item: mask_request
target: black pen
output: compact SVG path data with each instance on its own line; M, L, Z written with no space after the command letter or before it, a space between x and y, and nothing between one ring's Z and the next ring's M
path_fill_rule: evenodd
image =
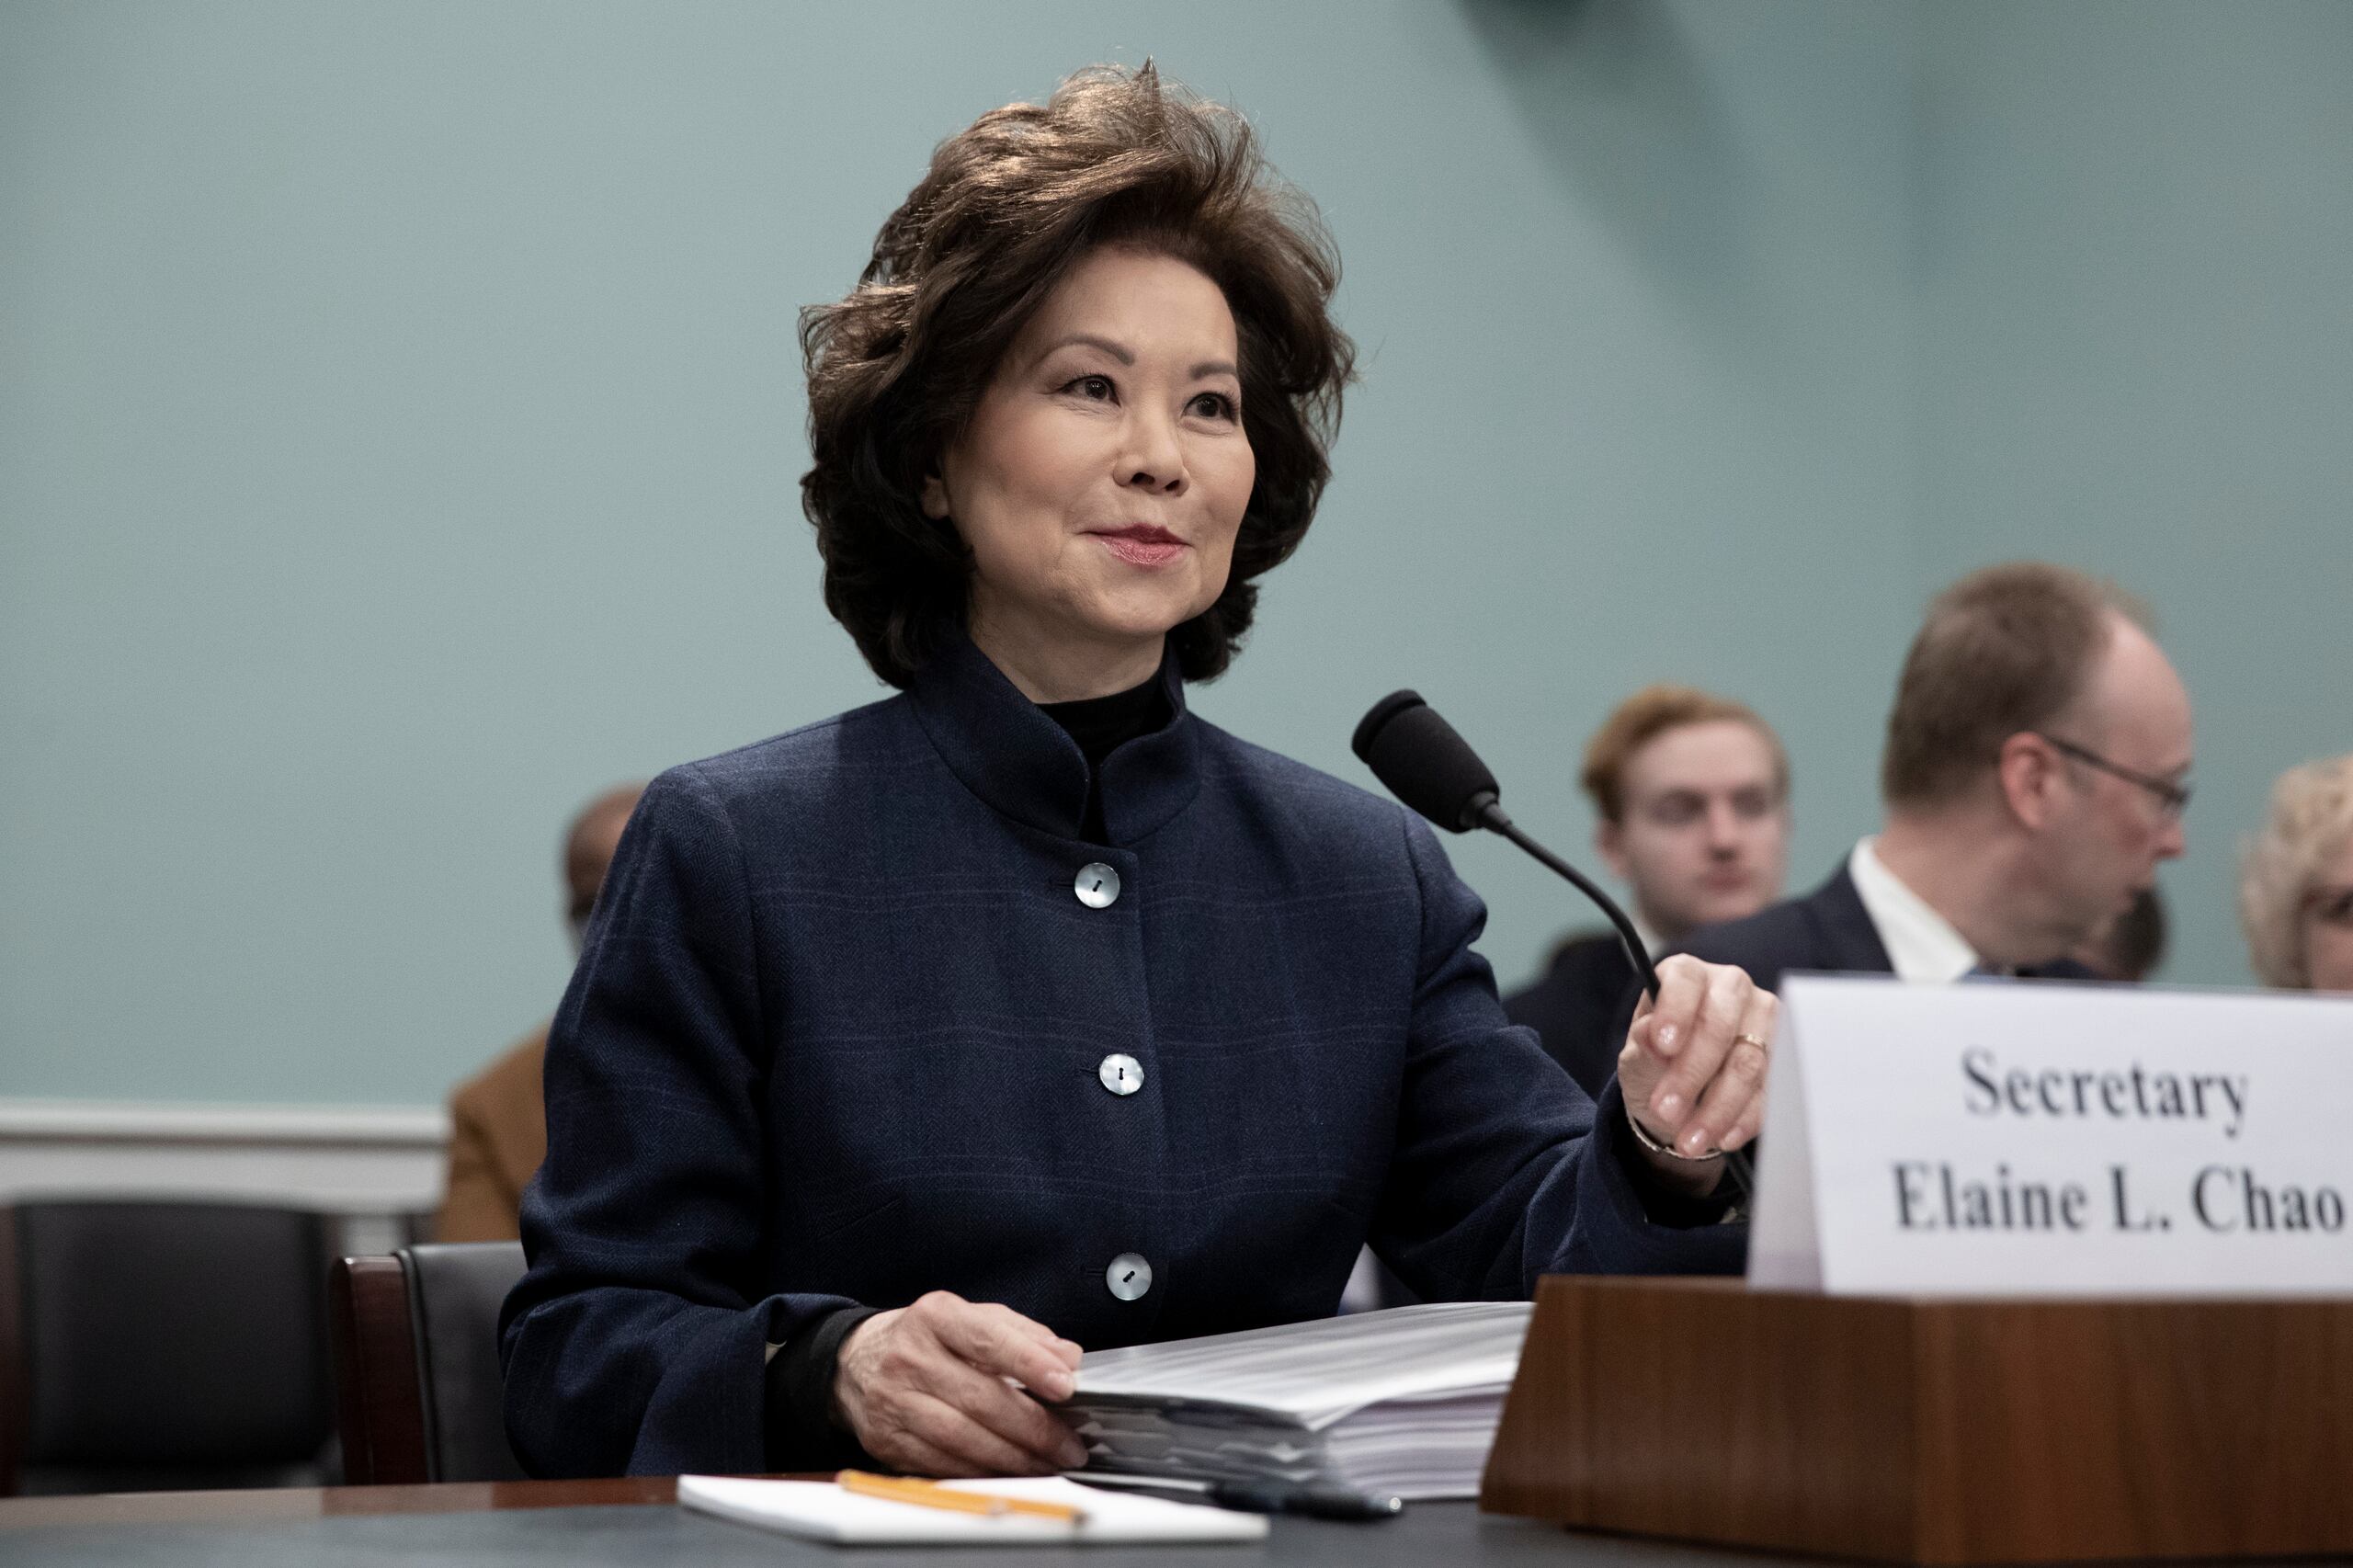
M1214 1504L1231 1509L1267 1514L1291 1514L1333 1520L1374 1521L1397 1517L1404 1506L1399 1497L1370 1495L1334 1484L1273 1482L1222 1481L1210 1483L1205 1495Z

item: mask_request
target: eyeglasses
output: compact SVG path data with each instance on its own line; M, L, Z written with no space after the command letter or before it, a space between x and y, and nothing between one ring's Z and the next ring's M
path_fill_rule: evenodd
M2132 784L2150 794L2158 803L2164 814L2172 819L2182 815L2190 801L2192 792L2188 784L2164 778L2119 765L2087 747L2040 732L2029 732L2065 756Z

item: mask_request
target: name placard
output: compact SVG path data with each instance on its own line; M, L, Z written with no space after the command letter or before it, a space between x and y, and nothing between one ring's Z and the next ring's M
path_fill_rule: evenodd
M2260 993L2202 993L2040 983L1909 985L1886 978L1798 976L1786 982L1768 1077L1748 1275L1754 1286L1847 1294L2126 1295L2353 1294L2353 999Z

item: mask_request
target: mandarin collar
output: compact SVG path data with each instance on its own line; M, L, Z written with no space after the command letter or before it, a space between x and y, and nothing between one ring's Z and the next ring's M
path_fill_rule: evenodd
M1029 826L1064 839L1080 839L1089 777L1087 764L1075 741L1025 695L961 631L920 670L907 690L917 718L945 764L965 788L993 809ZM1187 710L1176 654L1165 649L1157 676L1174 717L1158 731L1127 741L1104 758L1100 786L1106 834L1111 845L1132 845L1156 830L1189 804L1199 787L1199 727Z

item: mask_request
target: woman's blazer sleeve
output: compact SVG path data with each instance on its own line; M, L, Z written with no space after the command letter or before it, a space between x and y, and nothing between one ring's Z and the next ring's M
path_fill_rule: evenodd
M691 767L657 778L635 811L600 896L575 973L551 1028L544 1072L550 1152L522 1206L521 1231L530 1267L501 1314L507 1429L519 1460L538 1476L581 1476L763 1469L765 1348L850 1302L831 1295L760 1296L767 1171L761 1109L768 1069L755 913L734 827L716 794Z
M1430 1300L1528 1299L1546 1273L1731 1273L1745 1261L1746 1225L1681 1225L1661 1222L1636 1187L1631 1133L1614 1077L1596 1106L1543 1050L1532 1030L1507 1022L1485 961L1472 947L1485 924L1484 905L1451 869L1429 828L1407 816L1404 828L1420 903L1420 945L1395 1150L1373 1230L1373 1246L1407 1284ZM1662 1211L1688 1207L1669 1199L1653 1204Z

